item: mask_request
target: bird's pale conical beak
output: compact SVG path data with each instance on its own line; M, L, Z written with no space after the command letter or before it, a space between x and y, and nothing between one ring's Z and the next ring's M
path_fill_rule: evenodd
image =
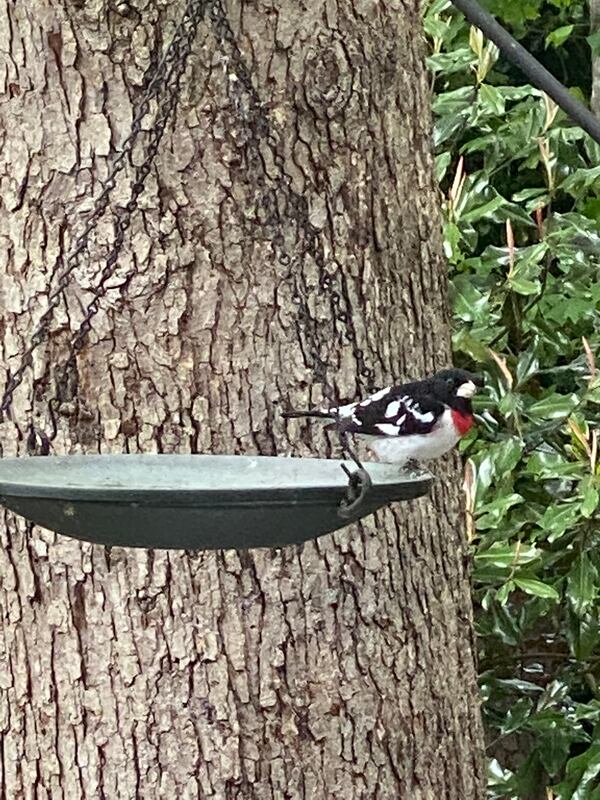
M475 378L479 376L473 376L471 380L466 381L457 389L456 395L459 397L470 399L477 393L478 387L482 387L483 383L484 382L478 379L476 381Z

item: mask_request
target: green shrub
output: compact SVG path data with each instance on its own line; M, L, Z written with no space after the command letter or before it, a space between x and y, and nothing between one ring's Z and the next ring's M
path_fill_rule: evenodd
M444 0L435 0L426 15L434 98L437 168L443 199L446 255L451 266L455 363L487 372L487 392L477 401L482 424L467 439L467 502L474 558L473 576L481 685L490 756L490 798L600 799L600 587L600 461L597 431L600 412L600 370L594 363L600 340L600 149L541 92L531 86ZM583 98L589 90L589 54L584 3L565 0L500 0L493 7L545 64ZM506 763L501 743L510 738L526 743L521 763ZM585 57L588 69L576 68Z

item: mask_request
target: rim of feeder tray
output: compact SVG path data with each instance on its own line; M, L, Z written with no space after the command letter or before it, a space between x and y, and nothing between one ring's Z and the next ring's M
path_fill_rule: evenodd
M391 502L409 500L428 493L432 480L430 472L402 473L397 465L369 463L367 469L370 484L360 503L344 507L348 484L341 467L351 468L352 462L314 458L230 455L114 454L108 455L30 456L0 459L0 504L32 522L64 535L99 544L154 548L187 549L193 550L262 547L275 547L314 539L364 517Z

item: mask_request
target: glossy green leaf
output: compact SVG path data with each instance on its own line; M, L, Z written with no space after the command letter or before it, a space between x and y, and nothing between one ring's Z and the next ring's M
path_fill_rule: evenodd
M481 506L479 510L479 514L477 518L477 526L479 530L485 530L497 526L511 508L523 502L523 497L515 492L510 494L502 495Z
M468 280L466 276L459 275L452 281L452 291L455 314L465 322L472 322L479 318L486 313L489 303L489 293L483 293L474 285L473 281Z
M578 518L580 513L578 505L574 503L567 503L563 504L554 504L549 506L545 511L538 524L550 542L554 542L568 531Z
M495 639L499 639L504 645L511 647L516 646L519 640L519 628L517 620L511 609L504 604L495 603L492 607L491 614L493 619L492 632Z
M490 447L491 454L494 461L494 473L497 478L501 478L513 472L520 460L524 447L523 441L515 437L509 437L495 445L493 451Z
M521 385L537 372L539 365L539 359L533 351L527 350L519 355L516 368L516 376L518 384Z
M449 262L454 318L452 337L456 364L486 372L486 391L476 399L477 426L462 443L461 452L472 464L475 531L472 574L484 716L490 739L505 737L491 748L489 800L546 800L546 786L554 785L554 800L600 800L600 777L590 743L600 741L600 716L594 709L596 685L600 685L600 595L596 572L600 570L600 476L591 475L590 456L568 425L574 420L587 437L600 428L600 388L588 383L589 370L582 340L584 336L600 367L600 148L501 57L497 63L484 63L487 44L480 36L474 54L471 27L450 5L442 8L436 0L437 17L426 24L436 39L429 62L434 83L438 169L443 197L448 198L459 162L464 176L459 197L444 205L444 250ZM589 11L585 0L486 0L486 7L586 104L590 56Z
M512 275L507 278L507 283L510 288L517 293L525 296L538 294L541 289L541 285L539 281L526 279L517 275Z
M487 202L468 211L461 215L460 220L463 224L486 219L492 216L499 209L506 204L506 200L498 194Z
M496 594L496 598L498 602L503 607L507 602L511 592L515 590L515 585L514 581L510 580L505 583L497 590Z
M595 654L597 649L600 644L600 631L598 615L596 607L592 606L590 612L580 617L573 617L566 631L566 636L571 648L573 656L577 659L585 663L587 668L587 660Z
M540 554L540 550L534 547L520 544L513 545L509 545L501 543L494 543L486 549L482 550L475 554L475 561L501 567L525 565L531 563L537 559Z
M484 108L486 108L493 113L497 115L505 114L505 100L501 92L500 92L494 87L488 84L484 84L480 87L479 94L479 99Z
M582 495L581 512L584 517L589 518L591 517L598 507L600 500L600 495L597 487L595 484L595 479L591 476L590 476L583 482L582 489Z
M508 679L498 679L497 684L505 688L515 689L524 694L534 696L542 692L544 690L539 685L532 682L517 678L512 678Z
M576 558L567 576L567 596L575 613L580 616L588 612L598 593L598 574L588 555L583 551Z
M593 744L582 754L571 758L566 767L566 779L554 788L561 800L595 800L588 790L592 789L592 784L600 774L600 744Z
M536 416L546 419L553 419L567 416L578 405L578 398L576 394L564 395L554 392L528 406L527 413L532 417Z
M435 160L436 176L438 181L441 181L445 175L447 170L451 163L451 155L449 152L445 152L437 156Z
M546 46L560 47L571 35L574 29L574 24L566 25L557 28L546 36L545 40Z
M528 697L522 697L508 710L505 718L502 723L501 730L504 735L517 731L523 728L530 716L533 708L533 701Z
M581 469L580 465L571 461L566 453L553 451L540 451L532 453L527 462L525 471L539 478L546 479L550 478L565 477L571 478L575 480L581 478ZM539 434L535 438L537 442L540 439Z
M521 578L515 578L514 582L516 586L526 593L540 597L554 600L558 600L560 597L559 593L551 586L535 579Z

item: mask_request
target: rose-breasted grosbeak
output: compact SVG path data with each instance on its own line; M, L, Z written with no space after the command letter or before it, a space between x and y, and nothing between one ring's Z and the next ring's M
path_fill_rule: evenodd
M427 379L385 388L360 401L335 408L306 411L291 411L283 414L284 418L315 417L337 420L330 427L337 427L343 433L353 434L363 439L380 461L401 464L424 461L439 457L454 447L473 425L471 399L483 382L480 377L460 369L445 369Z

